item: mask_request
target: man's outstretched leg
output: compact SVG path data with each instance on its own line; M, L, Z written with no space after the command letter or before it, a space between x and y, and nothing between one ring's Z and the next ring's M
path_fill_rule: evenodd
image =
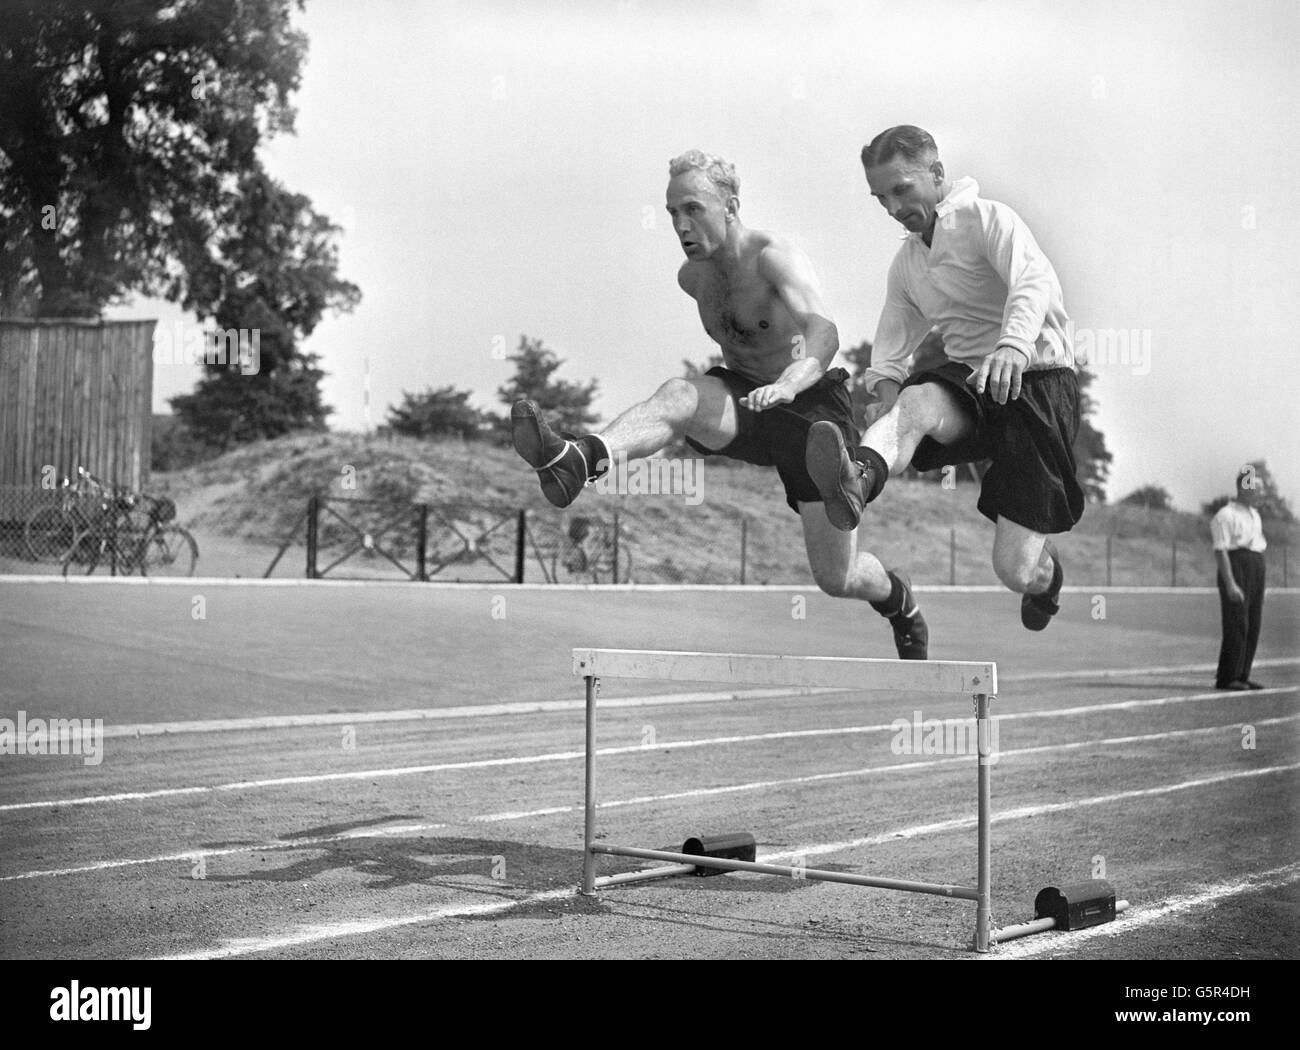
M824 501L828 518L839 530L850 531L858 526L865 505L878 496L890 474L901 473L910 463L922 438L929 437L943 446L962 440L974 431L974 423L960 405L955 394L939 382L924 382L904 387L892 408L869 427L859 448L849 451L837 426L821 421L810 428L807 447L807 469Z
M821 503L799 501L799 507L810 566L818 586L830 596L866 601L890 623L898 655L901 659L924 660L928 658L928 627L911 591L908 576L898 571L887 572L875 555L857 549L857 532L845 533L830 525Z
M1063 572L1058 552L1046 536L1002 517L997 520L993 554L993 567L1000 581L1011 590L1022 594L1021 617L1024 627L1035 631L1043 630L1059 610L1059 597L1063 582Z
M542 490L552 504L563 509L574 501L587 483L594 482L608 470L616 453L632 459L648 456L685 434L710 449L722 449L736 437L736 409L724 383L713 376L669 379L650 398L621 413L605 431L581 436L554 432L542 418L534 401L516 401L511 416L513 445L520 456L539 474Z

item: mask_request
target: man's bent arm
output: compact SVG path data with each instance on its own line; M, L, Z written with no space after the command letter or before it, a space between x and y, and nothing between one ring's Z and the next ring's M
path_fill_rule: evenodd
M771 283L801 330L791 344L791 362L771 385L785 387L792 398L815 384L829 366L839 349L838 332L823 301L817 279L807 258L796 250L784 250L769 246L760 255L758 265L760 274Z
M1060 300L1059 283L1050 262L1023 221L1007 206L984 202L987 206L980 211L984 226L984 240L988 259L1007 287L1007 297L998 345L1011 347L1024 354L1026 366L1043 363L1035 346L1053 300Z
M891 405L908 373L907 362L930 330L931 324L922 314L905 290L901 273L901 258L897 256L888 273L886 300L881 314L872 348L872 363L863 376L864 387L869 392L875 392L886 404Z

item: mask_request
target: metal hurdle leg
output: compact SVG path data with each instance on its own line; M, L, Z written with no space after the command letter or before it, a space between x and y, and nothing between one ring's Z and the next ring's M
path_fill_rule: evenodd
M975 694L978 764L977 785L978 829L977 908L974 947L977 952L990 951L991 919L991 757L989 750L989 694Z
M584 859L582 893L589 896L595 893L596 856L592 849L595 831L594 768L595 736L595 702L599 679L589 674L585 677L586 691L585 740L585 808Z

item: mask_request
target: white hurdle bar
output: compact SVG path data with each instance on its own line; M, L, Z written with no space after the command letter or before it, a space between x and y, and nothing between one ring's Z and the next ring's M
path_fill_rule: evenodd
M997 669L993 662L909 661L879 659L603 649L573 649L573 674L586 680L585 813L583 895L594 895L599 888L691 873L697 867L744 871L937 895L976 901L975 951L987 952L992 941L991 888L989 706L997 691ZM595 713L598 682L603 677L719 682L768 686L841 687L858 691L907 692L970 696L975 704L978 750L978 839L977 885L973 888L784 866L599 843L595 842ZM605 877L596 876L597 855L602 854L671 862L670 866Z

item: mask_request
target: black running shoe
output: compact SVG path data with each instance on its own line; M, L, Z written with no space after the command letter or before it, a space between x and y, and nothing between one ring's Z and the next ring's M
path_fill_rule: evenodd
M827 518L834 527L842 531L851 531L857 527L874 486L870 467L860 462L851 455L844 441L840 428L830 421L819 421L810 426L806 446L806 468L823 501Z
M1036 594L1023 594L1022 599L1021 616L1023 625L1028 629L1034 631L1041 631L1046 628L1059 609L1059 597L1063 582L1063 571L1058 553L1053 544L1048 540L1045 545L1053 560L1054 568L1053 580L1047 591Z
M889 619L893 632L899 658L905 660L928 660L928 626L920 611L919 606L910 588L910 579L904 572L896 571L892 573L899 581L904 591L902 610L897 614Z
M569 506L581 492L592 473L581 450L574 442L554 433L540 417L536 403L528 399L514 403L511 414L512 440L515 450L538 474L543 493L551 504L561 508Z

